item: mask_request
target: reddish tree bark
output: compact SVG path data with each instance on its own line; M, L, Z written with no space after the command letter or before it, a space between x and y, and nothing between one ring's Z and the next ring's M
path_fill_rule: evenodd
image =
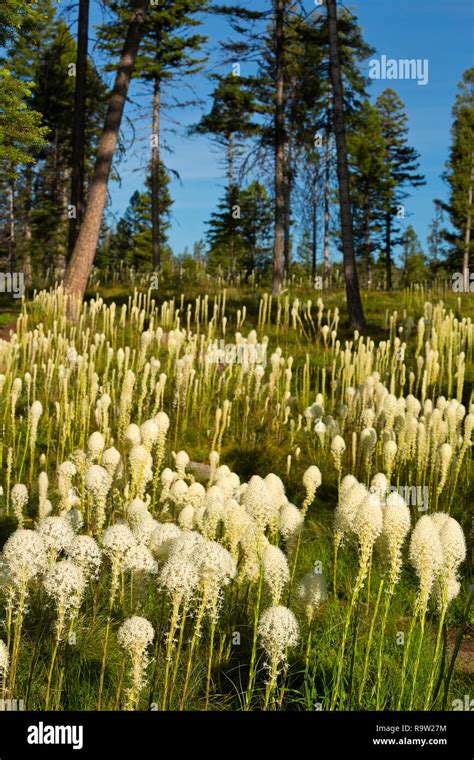
M333 113L334 127L337 155L337 170L339 190L340 212L344 273L345 279L349 320L351 325L354 329L361 330L365 329L366 325L360 293L353 244L352 221L351 205L349 187L349 174L344 119L344 102L341 69L339 55L339 47L336 0L327 0L327 5L330 59L330 73L333 96Z
M67 259L69 260L74 249L83 213L84 199L85 145L86 95L86 87L88 44L89 0L79 0L79 7L77 48L74 115L72 145L72 168L70 204L75 207L75 217L69 220L69 230Z
M135 0L132 17L129 25L109 103L97 156L86 209L74 250L66 271L65 282L66 290L72 297L76 305L82 300L95 256L106 199L107 187L124 108L146 16L150 0Z
M273 261L273 293L279 293L283 284L284 272L284 240L285 218L285 107L284 76L284 30L285 0L275 0L276 17L275 26L275 47L276 69L275 81L276 91L275 122L275 211Z

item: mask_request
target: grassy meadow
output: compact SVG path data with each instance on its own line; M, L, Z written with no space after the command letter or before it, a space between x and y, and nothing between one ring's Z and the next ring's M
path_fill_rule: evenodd
M364 291L362 295L368 326L367 335L354 335L347 327L343 290L314 291L294 281L278 298L251 284L235 287L183 278L148 291L139 281L132 290L119 283L90 290L79 320L68 320L64 291L55 287L3 305L0 322L14 331L0 342L1 487L0 506L0 687L3 699L22 700L26 709L77 710L450 710L468 693L473 666L469 648L472 636L470 537L474 491L472 476L474 301L440 286L392 292Z

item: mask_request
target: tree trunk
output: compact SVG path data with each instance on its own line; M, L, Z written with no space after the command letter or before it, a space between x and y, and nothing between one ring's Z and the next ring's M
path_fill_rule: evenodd
M391 212L390 210L386 213L385 222L385 253L386 259L385 263L386 267L386 289L391 291L392 287L391 255Z
M161 92L161 81L157 77L154 82L153 103L153 123L152 130L153 134L151 172L152 174L152 190L151 194L152 210L152 256L153 270L158 271L161 264L161 224L159 202L159 189L160 150L159 146L160 124Z
M25 170L25 193L24 216L24 228L25 248L23 258L23 268L25 280L25 284L29 287L32 283L31 247L31 225L30 221L32 204L32 188L33 176L31 164L28 164Z
M329 288L329 255L330 233L330 109L328 106L327 113L327 117L325 135L325 177L324 200L324 284L325 288Z
M344 105L342 79L339 57L339 47L336 4L335 0L327 0L328 24L330 55L330 72L333 95L333 110L334 126L337 154L337 171L338 177L343 258L349 320L352 327L358 330L364 330L366 325L360 294L356 264L353 245L352 220L349 186L349 175L344 120Z
M371 281L371 251L370 228L370 210L366 204L364 211L364 244L365 252L366 274L366 285L367 289L370 289Z
M470 243L471 235L472 213L471 209L473 198L473 188L474 176L473 157L471 153L471 168L470 183L468 193L468 205L465 234L464 243L463 268L463 275L464 291L469 293L469 265Z
M107 187L125 103L150 0L136 0L132 17L128 29L109 103L103 131L98 151L86 210L73 253L67 269L65 280L65 288L78 304L83 297L94 259L106 200Z
M66 233L68 226L67 222L68 218L69 194L69 189L71 185L71 167L65 166L58 185L60 189L60 200L62 208L61 220L65 220L61 223L59 242L57 249L59 256L55 262L55 267L58 272L55 271L55 279L57 274L58 278L64 276L68 261L68 242L66 239Z
M315 171L312 193L312 285L315 286L317 258L317 175Z
M234 136L231 131L228 135L228 180L230 211L233 220L234 218L234 198L235 200L234 191ZM231 266L231 279L234 281L236 270L235 241L233 233L230 240L231 250L231 254L230 258Z
M284 197L285 201L284 220L284 267L285 275L288 277L290 273L291 263L291 206L292 184L292 171L291 167L292 157L292 147L291 138L288 140L285 161Z
M8 247L9 251L9 269L12 276L16 271L16 240L15 217L15 182L13 178L11 178L8 185L9 207L9 243Z
M69 227L67 261L70 260L77 238L83 214L84 200L85 132L87 76L88 34L89 12L89 0L79 0L79 10L76 67L75 92L74 113L72 143L72 168L70 204L75 208L75 218L69 219Z
M285 159L284 184L284 222L283 245L283 251L284 273L287 279L288 278L290 269L290 213L289 198L291 193L289 177L287 172L288 170L288 158L287 155Z
M296 97L297 93L295 80L292 76L289 89L290 93L290 114L288 128L285 134L286 149L285 156L285 164L284 168L285 176L284 182L285 203L284 238L284 268L286 276L289 277L291 268L291 204L293 184L293 150L292 127L295 123L296 103ZM285 93L285 98L287 97L287 93Z
M273 270L273 293L278 293L282 289L284 274L284 237L285 215L285 185L284 181L285 155L285 103L284 80L284 30L285 0L275 0L276 19L275 26L275 46L276 68L275 82L276 98L274 125L275 138L275 204Z
M229 197L233 196L232 195L233 187L233 173L234 175L233 166L233 134L234 133L230 132L228 138L228 167L229 189Z

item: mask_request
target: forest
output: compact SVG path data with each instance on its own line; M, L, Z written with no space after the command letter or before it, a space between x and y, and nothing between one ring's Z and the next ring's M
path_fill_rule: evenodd
M445 74L434 54L394 58L386 46L391 20L379 27L380 51L365 10L331 0L266 0L228 4L201 0L1 0L0 25L0 716L5 710L94 712L385 713L453 712L472 710L472 539L474 399L474 263L473 258L474 68L454 65ZM455 15L446 35L461 33L463 15ZM439 27L448 22L438 6L433 11ZM421 31L414 23L406 29L412 41ZM403 6L415 18L419 3Z
M433 216L424 246L404 212L410 195L424 183L416 147L410 144L408 116L403 102L391 85L371 102L369 70L363 65L375 51L363 36L354 12L328 4L309 11L293 2L270 3L259 11L240 6L216 6L200 0L139 4L132 10L129 2L103 2L102 22L94 30L94 45L90 45L89 1L70 8L51 0L31 4L7 0L2 11L0 189L2 201L0 252L4 272L22 270L28 287L64 280L71 292L84 293L93 268L109 279L115 271L164 272L180 266L219 274L233 282L253 276L270 279L275 293L290 276L336 281L344 274L353 325L362 320L357 287L390 289L462 272L466 282L472 254L472 69L467 69L453 94L451 144L444 171L445 197L433 199ZM201 116L185 127L183 140L204 134L216 144L224 181L216 208L209 208L205 239L190 240L184 251L171 249L168 236L174 206L169 184L175 170L162 125L168 110L175 124L197 102ZM108 213L114 187L136 138L125 133L128 90L133 79L143 87L137 117L148 120L147 146L140 153L141 190L135 190L121 215ZM191 86L183 102L173 97L173 92L206 70L213 87L205 100ZM227 40L211 41L200 30L208 14L224 17L229 33Z

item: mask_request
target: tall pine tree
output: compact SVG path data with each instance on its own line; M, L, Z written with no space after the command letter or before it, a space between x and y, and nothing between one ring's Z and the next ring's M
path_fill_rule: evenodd
M207 38L191 31L201 23L197 15L206 9L209 0L160 0L160 3L151 3L143 30L143 35L134 70L133 76L148 83L151 89L152 113L151 157L150 163L152 214L152 260L155 271L159 268L161 261L161 221L159 204L160 178L163 168L160 150L161 130L161 118L163 107L163 98L167 87L174 86L185 77L197 72L206 58L198 54ZM112 53L116 52L124 33L128 19L129 3L124 0L114 0L110 5L115 14L115 21L103 26L100 31L103 48Z
M445 233L445 237L450 245L450 252L448 256L448 264L453 270L462 267L465 290L468 290L468 267L473 264L473 248L474 244L472 232L473 222L474 151L474 68L469 68L464 74L460 84L453 109L452 142L445 175L449 188L449 201L441 205L449 214L452 230Z
M394 90L388 88L377 98L376 107L380 120L382 133L386 146L389 181L386 186L383 200L384 210L385 244L384 255L386 274L386 287L389 291L392 287L392 270L393 248L402 242L398 219L404 218L404 207L403 202L408 195L406 187L417 187L425 183L422 175L418 173L419 165L419 154L414 148L408 145L408 119L404 109L404 104Z

